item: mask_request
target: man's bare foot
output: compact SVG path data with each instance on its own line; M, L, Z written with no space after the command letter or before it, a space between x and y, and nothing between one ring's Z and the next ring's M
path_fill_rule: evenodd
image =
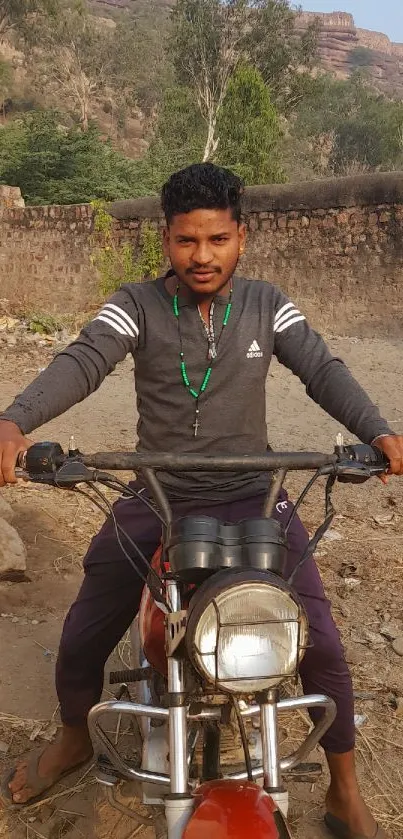
M87 726L77 727L70 727L64 726L59 741L48 746L41 757L38 766L38 775L41 780L52 779L51 787L67 771L81 764L91 757L93 752ZM39 793L34 789L30 789L27 785L27 761L22 760L17 766L15 773L9 784L13 802L17 804L24 804Z
M331 785L326 796L326 806L328 812L346 824L352 833L373 839L376 835L377 831L377 825L370 811L360 793L358 787L354 790L344 790L336 789Z

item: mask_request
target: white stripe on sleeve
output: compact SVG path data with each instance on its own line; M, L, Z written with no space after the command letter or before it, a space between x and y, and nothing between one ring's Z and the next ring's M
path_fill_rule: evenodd
M288 302L288 303L281 307L279 311L276 314L274 320L275 325L278 321L284 314L287 311L291 308L295 308L294 304L292 302Z
M106 310L111 310L115 312L125 321L126 321L129 326L134 332L138 337L139 333L139 330L136 324L132 318L124 310L113 303L106 303L103 308Z
M291 316L291 320L286 320L282 325L275 329L275 332L280 333L281 333L293 325L299 322L307 320L306 319L303 315L299 315L295 317ZM295 313L291 312L290 314L292 315Z
M106 323L116 331L120 334L129 337L134 337L133 333L130 333L128 327L123 328L119 323L115 322L109 317L100 313L94 320L94 321L98 320L102 321Z
M274 331L276 332L282 324L289 320L292 317L300 315L301 313L298 309L293 306L289 311L284 314L275 322L274 327Z
M125 334L130 336L134 338L135 334L123 319L113 311L109 311L105 306L99 314L107 318L111 321L119 325L123 331L121 334Z

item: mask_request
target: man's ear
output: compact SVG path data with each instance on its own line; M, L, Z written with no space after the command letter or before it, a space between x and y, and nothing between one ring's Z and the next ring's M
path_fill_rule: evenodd
M239 237L239 254L242 255L245 251L246 247L247 229L245 224L241 223L239 227L238 235Z

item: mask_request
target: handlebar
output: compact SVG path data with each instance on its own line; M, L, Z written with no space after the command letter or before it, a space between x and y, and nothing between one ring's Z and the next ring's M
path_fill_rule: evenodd
M263 455L200 455L171 453L103 452L92 454L83 454L76 450L66 455L59 444L51 443L39 443L33 445L18 461L18 465L24 470L25 476L33 480L45 479L60 485L59 479L68 472L71 478L75 477L77 482L81 480L96 480L97 470L128 471L139 472L146 470L181 472L197 471L212 472L239 472L312 471L320 470L324 474L333 474L337 477L348 474L359 479L364 479L387 472L389 463L380 450L363 444L349 446L337 445L333 453L305 452L275 452L269 451Z
M161 453L149 453L109 452L82 456L82 461L86 466L97 469L137 471L146 468L164 471L183 472L193 471L218 472L257 472L276 471L283 468L292 471L314 470L327 466L333 466L337 461L337 455L312 452L285 452L279 453L269 452L263 455L254 456L248 455L227 455L205 456L189 454Z
M29 448L17 461L21 471L18 476L30 481L52 485L59 488L73 489L80 483L90 484L98 482L116 489L129 488L106 470L139 472L152 496L168 531L173 519L170 503L157 475L158 471L187 472L191 471L218 472L257 472L276 473L276 478L272 481L266 501L264 515L270 518L287 472L292 471L316 471L313 481L320 475L328 475L332 486L336 478L341 482L362 483L374 476L385 474L390 464L380 450L363 444L352 446L337 445L333 453L305 452L268 452L263 455L245 456L222 455L206 456L189 454L161 453L112 452L85 455L75 449L66 455L59 444L49 443L38 443ZM329 507L331 488L326 493L327 503Z

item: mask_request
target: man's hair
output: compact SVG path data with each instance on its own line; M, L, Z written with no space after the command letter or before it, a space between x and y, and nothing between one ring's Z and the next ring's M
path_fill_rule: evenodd
M241 179L229 170L210 163L201 163L192 165L173 174L162 189L162 207L168 226L175 215L186 214L198 209L208 209L231 210L234 219L240 224L241 218L241 202L244 189L244 185Z

